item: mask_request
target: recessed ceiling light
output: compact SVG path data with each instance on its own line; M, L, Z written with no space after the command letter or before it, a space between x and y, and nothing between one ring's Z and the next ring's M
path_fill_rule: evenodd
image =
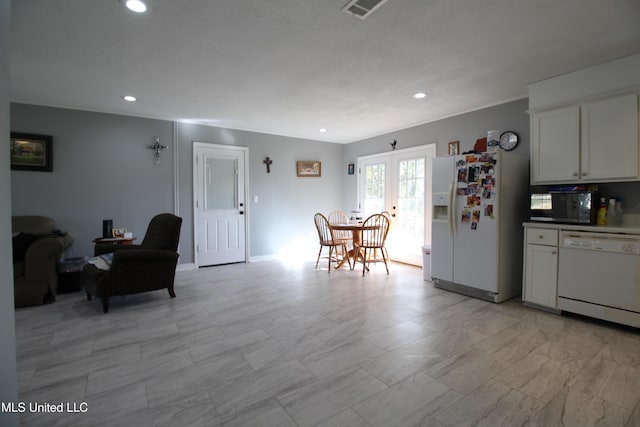
M418 99L422 99L426 97L427 96L426 93L422 92L418 92L413 95L414 98Z
M326 128L323 128L319 129L319 132L322 133L326 133L327 131L327 129Z
M148 7L146 3L144 1L140 0L121 0L121 3L128 9L136 13L144 13L148 11Z
M138 99L137 98L131 95L126 95L122 98L126 101L130 102L134 102Z

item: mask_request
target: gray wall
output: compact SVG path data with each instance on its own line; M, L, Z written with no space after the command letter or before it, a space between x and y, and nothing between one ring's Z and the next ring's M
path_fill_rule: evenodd
M459 140L463 151L471 150L477 138L485 137L488 129L514 130L521 136L521 143L513 153L528 158L530 141L526 98L508 103L371 138L351 144L343 145L206 126L83 111L18 104L11 105L11 131L48 134L54 137L54 169L53 173L12 171L12 215L39 214L54 217L60 229L71 232L76 241L66 256L92 255L92 239L100 236L102 219L114 219L114 225L126 227L141 239L152 216L160 212L176 212L184 219L180 247L181 263L194 263L193 236L192 142L200 142L248 147L250 160L248 206L251 257L267 256L280 253L287 247L298 250L315 248L316 235L311 218L315 212L328 212L336 208L348 212L356 206L356 175L347 175L347 165L361 156L391 151L389 143L395 139L400 149L436 142L438 155L446 155L448 141ZM621 195L627 212L639 212L640 206L637 183L603 185L608 195ZM296 178L295 165L296 160L322 160L322 178ZM169 149L161 153L161 165L153 165L153 151L146 149L156 135ZM271 174L267 174L263 160L268 155L273 161ZM259 202L253 203L254 196L258 196Z
M529 158L530 142L530 127L528 111L528 101L527 98L511 102L410 128L346 145L344 155L345 163L356 163L359 156L391 151L390 142L398 140L397 149L402 149L437 142L437 156L447 155L447 145L449 141L459 140L461 152L471 150L477 139L485 137L488 130L495 129L502 131L511 130L519 134L520 142L513 154ZM640 214L640 182L599 184L599 188L602 194L608 197L616 197L622 200L624 211L629 214ZM346 178L343 205L345 211L352 209L356 204L356 195L357 175L351 175Z
M448 142L459 140L461 153L472 149L477 139L486 137L488 130L515 131L520 137L520 143L513 153L528 158L530 144L529 129L528 102L526 98L519 100L437 121L382 135L346 145L345 150L345 163L357 163L357 157L391 151L390 142L397 140L396 150L437 142L437 156L447 155ZM357 175L352 175L347 178L345 196L342 205L351 210L356 204L356 195Z
M249 189L247 209L249 216L249 233L252 257L256 257L277 254L289 249L298 252L317 249L317 235L312 220L314 213L340 209L343 198L344 179L347 175L347 168L342 156L343 150L342 145L191 124L178 123L177 139L178 143L178 177L179 211L184 220L181 259L193 261L193 193L192 189L193 173L192 163L194 142L241 146L249 148ZM297 178L295 162L300 160L318 160L322 162L322 176L318 178ZM267 174L263 160L268 156L272 160L271 173ZM254 196L258 196L258 203L253 202Z
M193 263L193 190L192 147L195 142L249 147L249 189L247 209L249 219L250 257L275 255L290 247L297 251L316 249L316 234L311 219L314 213L340 209L348 213L356 204L356 175L347 175L347 165L361 156L391 151L389 143L396 138L400 149L436 142L438 155L446 155L448 141L459 140L462 152L471 149L478 138L485 137L488 129L513 130L521 136L521 142L513 154L529 158L529 120L526 98L516 101L410 128L350 144L342 145L198 125L82 111L17 104L12 105L11 129L15 131L49 134L54 136L54 173L12 171L12 214L42 214L54 217L59 228L73 233L75 243L68 255L91 255L91 240L101 234L101 219L113 219L116 226L125 226L141 239L149 220L156 212L176 212L184 219L180 247L181 263ZM317 179L295 177L296 160L322 160L322 177ZM153 164L153 153L145 147L152 142L155 135L170 149L162 152L162 163L157 166ZM273 161L270 175L262 162L268 155ZM253 203L254 196L258 196L259 202Z
M636 215L640 214L640 182L626 182L622 183L608 183L599 185L598 188L601 196L608 199L613 197L622 202L623 212L626 214L632 214Z
M0 344L0 402L16 402L18 397L17 392L16 358L15 319L13 284L11 238L11 201L9 159L9 150L0 150ZM10 0L0 0L0 131L2 143L7 148L9 141L9 118L10 114L9 93L9 56ZM18 426L18 414L0 412L0 426Z
M102 219L113 219L114 226L125 227L141 240L151 217L160 212L173 212L173 122L83 111L18 104L11 104L11 131L53 135L53 172L12 171L12 215L45 215L54 219L58 228L71 233L75 241L66 256L93 255L93 238L102 236ZM161 165L155 165L153 159L154 153L145 146L152 144L155 136L170 149L161 152Z
M298 251L318 244L312 219L314 213L339 209L343 196L343 178L347 175L342 156L344 147L340 145L257 133L125 116L21 104L11 104L11 131L53 135L53 172L12 171L12 215L44 215L52 217L60 229L71 233L76 241L66 256L92 255L92 239L100 236L102 219L113 219L115 226L125 227L141 240L150 218L157 213L176 211L183 219L180 247L180 263L193 263L193 192L192 141L249 147L249 188L247 212L249 216L250 257L281 253L286 246ZM296 178L295 164L296 160L320 160L322 164L322 178ZM153 151L146 149L156 135L169 149L161 152L161 165L153 165ZM267 174L263 160L268 155L272 160L271 173ZM259 197L259 203L252 203L255 195Z

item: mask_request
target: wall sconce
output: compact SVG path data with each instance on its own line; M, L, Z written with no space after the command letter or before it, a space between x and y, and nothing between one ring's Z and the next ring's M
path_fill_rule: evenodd
M162 145L159 143L159 139L157 136L155 139L155 143L152 145L148 145L147 148L155 151L154 163L157 165L161 164L160 163L160 150L166 150L167 146Z

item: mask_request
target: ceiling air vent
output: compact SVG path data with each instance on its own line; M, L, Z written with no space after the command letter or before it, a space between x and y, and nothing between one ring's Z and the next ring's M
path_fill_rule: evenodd
M352 0L341 10L346 13L356 17L360 19L364 19L376 10L382 5L388 1L386 0Z

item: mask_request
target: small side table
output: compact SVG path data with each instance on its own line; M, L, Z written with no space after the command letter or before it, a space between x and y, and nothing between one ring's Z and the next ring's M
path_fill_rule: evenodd
M93 240L93 243L101 243L99 244L111 243L114 245L122 244L125 245L132 245L133 243L136 239L135 237L131 238L97 238Z
M74 257L70 258L66 258L58 263L58 293L67 293L80 291L82 287L82 272L83 266L87 263L88 259L87 257Z

